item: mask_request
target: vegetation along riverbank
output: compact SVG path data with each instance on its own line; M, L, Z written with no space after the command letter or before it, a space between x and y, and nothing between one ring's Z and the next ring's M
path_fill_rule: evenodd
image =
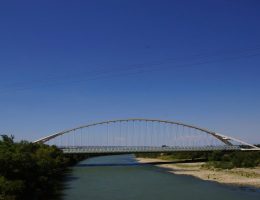
M58 199L59 192L63 186L63 179L68 167L76 163L86 157L86 156L79 155L67 156L63 154L61 150L54 146L50 146L42 144L35 144L24 141L18 142L14 142L13 137L9 137L5 135L1 135L2 139L0 141L0 200L18 200L33 199L37 200L46 199Z
M187 175L191 175L204 180L208 180L217 182L222 183L239 185L244 186L250 186L260 188L260 152L231 152L220 151L216 152L185 152L175 153L161 154L157 153L145 154L136 154L137 160L141 163L153 163L157 166L166 169L170 172L176 174ZM194 163L168 163L162 164L159 162L172 161L182 161L185 160L189 160L194 161ZM197 162L195 161L199 159L205 159L207 162Z

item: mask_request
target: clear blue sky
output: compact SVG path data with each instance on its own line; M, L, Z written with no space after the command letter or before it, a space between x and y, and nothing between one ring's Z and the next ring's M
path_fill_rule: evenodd
M33 140L56 131L87 123L109 119L136 117L156 118L181 121L197 125L252 142L260 142L260 0L223 0L213 1L209 0L163 1L142 0L94 1L25 1L0 1L0 133L14 134L16 138Z

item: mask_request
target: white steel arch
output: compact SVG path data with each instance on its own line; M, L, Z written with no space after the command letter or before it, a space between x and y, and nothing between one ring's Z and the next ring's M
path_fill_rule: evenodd
M156 122L170 124L178 125L189 128L201 131L212 136L226 145L230 146L234 145L230 142L233 141L249 147L252 149L259 149L259 148L252 144L250 144L244 141L231 137L221 134L215 132L207 129L192 125L180 122L165 120L156 119L138 118L130 118L128 119L121 119L104 121L80 126L75 128L70 129L55 133L45 137L39 139L33 142L36 143L44 143L49 141L59 136L78 130L95 126L113 123L128 122L134 121L151 122Z

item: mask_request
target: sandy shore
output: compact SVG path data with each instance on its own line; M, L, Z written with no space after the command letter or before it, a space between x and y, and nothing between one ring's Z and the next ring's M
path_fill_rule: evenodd
M190 175L199 178L203 180L215 181L216 182L228 184L233 184L243 186L248 186L253 187L260 188L260 167L255 168L251 169L247 168L238 168L229 170L215 169L208 169L201 166L205 163L190 163L174 164L170 164L166 163L168 164L155 164L156 166L161 167L167 169L171 173L182 175ZM143 163L151 163L162 162L166 160L147 158L137 158L138 162Z

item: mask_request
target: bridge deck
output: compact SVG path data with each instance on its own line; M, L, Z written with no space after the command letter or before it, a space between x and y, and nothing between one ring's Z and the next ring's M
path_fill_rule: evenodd
M175 152L196 151L209 151L224 150L229 151L238 150L242 150L241 147L237 146L215 146L195 147L158 147L142 146L138 147L132 146L88 146L84 147L60 147L65 154L69 154L88 153L142 153L163 152Z

